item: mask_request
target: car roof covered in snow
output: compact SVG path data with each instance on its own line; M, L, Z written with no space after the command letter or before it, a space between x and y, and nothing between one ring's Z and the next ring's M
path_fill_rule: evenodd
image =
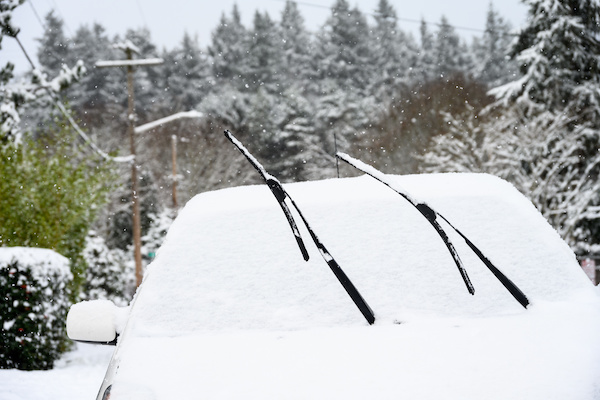
M475 295L469 294L444 243L424 217L397 193L368 177L337 179L284 185L316 233L373 310L377 321L370 327L318 253L299 217L295 216L311 257L305 263L280 208L266 185L231 188L197 195L180 211L154 261L149 266L142 285L135 298L128 323L115 357L120 363L114 390L128 392L142 386L159 398L229 398L233 397L288 398L342 397L347 398L396 398L400 392L413 393L407 398L482 398L459 395L467 390L487 398L514 398L515 388L531 390L532 399L568 388L566 384L540 385L530 372L523 379L524 367L549 370L544 382L562 369L556 364L541 364L539 359L548 348L534 348L541 343L555 346L573 337L550 329L556 315L567 318L571 327L579 326L596 335L600 332L598 323L589 327L581 318L570 311L573 304L594 304L588 309L598 317L598 294L578 265L573 253L529 202L508 183L486 174L446 174L389 177L397 184L438 211L475 243L528 297L531 303L527 310L520 305L464 243L462 239L443 224L455 246L475 287ZM589 365L590 353L560 353L555 361L579 364L573 378ZM498 374L507 378L509 385L490 397L483 384L493 384ZM435 381L445 389L423 389ZM490 368L493 356L501 366Z

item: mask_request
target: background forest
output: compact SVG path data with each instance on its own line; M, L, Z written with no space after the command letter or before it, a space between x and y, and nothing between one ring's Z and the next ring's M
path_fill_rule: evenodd
M100 24L79 27L71 37L65 34L62 21L52 12L45 17L46 30L37 50L39 65L47 77L62 76L81 60L87 71L72 72L77 81L58 94L98 148L113 155L128 155L126 74L123 68L94 68L96 61L125 59L117 44L129 39L140 51L136 58L164 58L164 64L135 70L136 126L183 111L198 110L204 117L176 121L138 135L137 142L145 256L155 251L177 208L199 192L259 181L221 133L228 128L283 182L348 176L353 171L337 169L335 149L351 154L390 174L457 171L489 172L508 180L529 197L580 257L600 253L599 154L600 113L599 36L600 8L596 0L524 0L530 9L527 25L517 32L490 6L484 32L467 43L445 17L435 24L422 22L418 38L400 28L396 12L388 0L380 0L371 18L345 0L335 0L328 21L316 32L308 32L296 3L289 0L280 16L256 12L251 26L243 26L237 7L224 14L213 30L211 43L203 49L193 35L186 33L176 49L157 49L147 29L129 30L124 37L112 36ZM111 265L130 271L131 221L130 164L113 162L102 164L113 185L104 185L108 202L96 210L80 254L96 267L90 273L97 278ZM39 143L56 139L55 124L67 126L47 96L34 96L21 106L19 129ZM173 178L171 166L171 142L176 139L178 175ZM92 284L83 294L98 298L101 284ZM173 205L171 187L175 178L180 202Z

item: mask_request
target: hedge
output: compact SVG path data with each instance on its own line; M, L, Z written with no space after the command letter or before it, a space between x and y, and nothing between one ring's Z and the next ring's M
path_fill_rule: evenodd
M24 370L51 369L54 363L66 349L67 343L65 328L66 314L70 305L70 284L73 279L68 259L51 250L35 248L15 247L0 247L0 318L1 322L0 349L0 369L15 368Z

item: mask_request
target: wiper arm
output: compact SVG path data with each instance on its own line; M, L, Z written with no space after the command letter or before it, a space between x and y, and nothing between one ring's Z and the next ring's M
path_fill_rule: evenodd
M373 324L375 321L374 313L351 281L312 229L297 205L291 197L285 190L277 178L267 172L265 169L244 146L240 141L236 139L230 131L225 131L225 135L256 169L275 197L286 217L302 253L305 261L309 259L307 251L291 212L284 200L289 199L289 200L300 216L314 243L325 261L360 311L369 324Z
M472 287L456 251L445 232L436 220L436 216L445 221L457 234L463 238L469 247L519 303L525 308L529 305L529 301L525 294L484 255L478 247L474 244L460 231L455 227L442 215L424 203L416 201L408 193L393 186L382 172L369 165L346 154L337 152L336 156L350 165L379 181L407 200L412 205L418 209L421 213L434 227L448 248L454 260L457 265L466 284L472 294Z

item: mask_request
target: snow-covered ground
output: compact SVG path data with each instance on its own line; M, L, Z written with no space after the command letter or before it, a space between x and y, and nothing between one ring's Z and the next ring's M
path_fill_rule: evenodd
M0 370L0 400L51 400L55 399L68 400L94 400L97 394L111 357L115 347L77 343L73 350L65 354L61 359L57 361L53 370L41 371Z

